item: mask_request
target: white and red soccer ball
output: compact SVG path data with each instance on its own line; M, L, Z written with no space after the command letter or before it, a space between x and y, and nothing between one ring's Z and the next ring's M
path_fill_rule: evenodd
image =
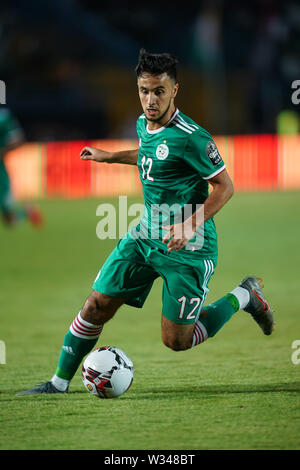
M134 368L131 359L127 356L125 352L115 347L109 346L100 347L89 354L84 361L82 367L82 376L83 384L90 393L100 398L115 398L120 396L128 390L133 380L134 374Z

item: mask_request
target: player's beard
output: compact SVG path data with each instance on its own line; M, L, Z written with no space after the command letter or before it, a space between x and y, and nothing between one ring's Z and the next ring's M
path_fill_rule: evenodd
M171 97L168 105L165 111L157 118L149 118L146 116L147 121L154 122L160 122L162 120L169 110L171 105L172 99Z

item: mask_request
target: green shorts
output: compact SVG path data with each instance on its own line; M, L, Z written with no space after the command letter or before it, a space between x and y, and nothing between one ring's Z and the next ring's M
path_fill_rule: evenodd
M216 257L208 260L196 258L191 255L183 257L179 252L167 252L167 248L163 249L156 247L150 240L134 239L128 236L120 240L101 268L93 284L93 289L109 296L123 298L127 304L141 309L152 287L154 280L160 276L163 280L162 303L162 314L171 321L180 324L190 324L195 322L198 318L208 292L208 284L216 265Z

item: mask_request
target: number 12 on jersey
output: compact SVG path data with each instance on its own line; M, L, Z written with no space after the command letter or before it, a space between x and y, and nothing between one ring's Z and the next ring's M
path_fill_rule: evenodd
M153 177L149 175L152 167L153 162L152 158L144 156L143 156L141 161L142 171L143 169L142 177L144 180L146 176L146 179L150 181L154 181ZM147 168L144 167L146 166Z

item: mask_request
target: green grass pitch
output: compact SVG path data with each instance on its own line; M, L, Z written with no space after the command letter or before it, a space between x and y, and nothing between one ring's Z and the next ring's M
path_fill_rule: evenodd
M41 203L46 219L44 230L34 231L27 223L12 231L0 226L0 303L1 309L0 338L6 345L6 364L0 364L0 450L44 449L53 450L126 450L277 449L300 449L300 365L292 362L292 343L300 338L300 286L299 282L300 192L277 193L237 194L215 218L219 237L219 263L210 285L209 302L217 299L232 289L245 275L253 274L264 278L266 296L275 309L276 329L272 336L266 337L246 312L238 312L213 339L188 351L174 352L162 345L160 333L161 303L161 280L156 281L142 310L123 306L105 328L97 345L113 345L125 350L135 364L135 377L131 389L119 399L102 400L90 395L84 388L78 370L67 395L16 397L17 392L51 378L55 369L63 338L73 319L80 309L103 262L115 245L115 240L100 241L96 236L96 209L101 200L45 201Z

